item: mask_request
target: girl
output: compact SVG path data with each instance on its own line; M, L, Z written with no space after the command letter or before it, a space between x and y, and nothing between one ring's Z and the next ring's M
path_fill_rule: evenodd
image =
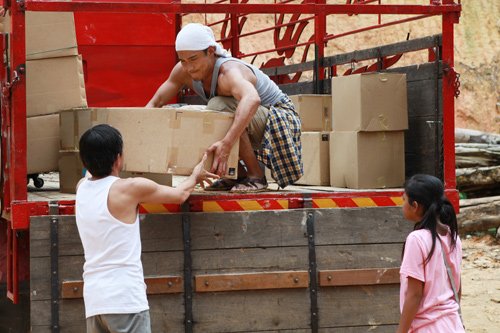
M443 184L438 178L428 175L414 175L405 183L405 192L403 196L403 214L406 219L415 222L414 231L409 234L403 248L403 257L400 272L401 287L400 292L400 300L401 316L397 332L402 333L413 332L424 333L465 332L459 312L460 306L456 299L460 298L461 288L460 283L462 249L460 240L458 236L456 215L451 204L445 196ZM447 269L447 264L450 270L456 292L454 292Z

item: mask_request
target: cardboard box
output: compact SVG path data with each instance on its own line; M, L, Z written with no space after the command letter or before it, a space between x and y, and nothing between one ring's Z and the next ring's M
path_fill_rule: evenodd
M324 95L305 94L301 95L295 95L289 96L295 106L296 111L299 113L302 124L301 128L303 132L312 131L324 131L328 132L332 130L332 99L331 95Z
M58 170L59 139L59 119L58 115L49 115L45 116L35 117L27 119L27 173L31 174L49 172Z
M74 15L72 12L39 12L25 11L26 33L26 60L42 59L78 55L77 42ZM10 33L11 27L11 19L8 13L5 17L0 17L1 31L5 33Z
M189 175L202 158L203 154L210 145L224 137L231 125L234 117L234 113L164 108L96 108L64 111L60 113L61 139L61 150L77 150L80 136L89 128L100 123L106 123L118 129L122 134L124 141L124 170L134 172L171 173L181 175ZM239 139L234 145L229 157L226 177L235 179L237 175L239 144ZM212 158L207 161L207 169L212 164Z
M406 75L395 73L371 73L336 77L332 78L332 87L333 131L396 131L408 129L407 94Z
M82 60L80 56L65 57L36 60L31 60L26 62L27 74L26 96L27 116L30 117L55 113L70 108L87 107L87 103L83 73Z
M330 156L329 152L330 140L330 133L322 132L302 132L301 136L302 148L302 159L304 167L304 175L295 183L306 185L311 185L330 186Z
M404 131L390 131L388 132L332 132L330 139L330 178L331 186L338 187L345 187L354 189L367 188L380 188L401 187L404 183L405 178L404 149Z
M26 11L26 56L27 60L41 59L68 56L74 56L78 55L77 43L74 16L73 12L36 12Z
M59 174L60 192L65 193L76 193L76 187L78 183L84 176L85 170L79 156L79 151L60 151L59 156ZM154 181L162 185L172 186L172 174L141 173L137 173L122 171L120 174L120 178L141 177L146 178Z

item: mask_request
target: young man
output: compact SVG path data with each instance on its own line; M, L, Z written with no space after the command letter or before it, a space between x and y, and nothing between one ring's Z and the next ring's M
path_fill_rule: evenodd
M206 190L230 190L234 192L258 192L267 189L267 182L258 160L270 169L273 177L282 188L298 180L303 175L301 158L300 119L291 101L268 76L254 66L232 57L216 43L213 32L209 27L195 23L185 25L176 38L176 49L179 61L170 74L169 78L160 86L146 107L160 107L166 104L183 88L189 88L208 103L207 108L220 111L230 111L235 113L234 121L224 138L210 146L207 152L214 152L214 160L211 170L221 176L226 170L229 153L236 140L240 137L240 159L244 162L246 170L239 169L241 179L235 181L220 179Z
M187 199L197 183L202 183L206 180L210 183L209 177L218 177L203 170L203 164L206 159L206 154L201 163L195 167L191 176L176 188L161 185L144 178L136 178L120 179L119 175L123 162L123 142L120 133L109 125L97 125L84 133L79 142L80 156L84 166L92 176L81 180L77 187L76 202L76 222L84 250L85 257L84 272L84 299L88 333L115 332L130 332L136 333L151 332L148 304L141 260L141 246L138 211L138 205L143 202L154 203L182 203Z

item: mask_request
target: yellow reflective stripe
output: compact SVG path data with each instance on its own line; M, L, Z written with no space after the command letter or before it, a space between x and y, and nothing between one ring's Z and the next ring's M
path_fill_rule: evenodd
M168 210L164 205L160 204L154 204L144 203L140 205L144 208L142 209L146 210L149 213L155 213L168 212Z
M378 205L370 198L354 198L352 199L356 204L357 206L362 207L375 207Z
M396 205L401 206L403 204L403 200L402 197L398 196L399 197L391 197L391 199Z
M313 199L313 202L320 208L327 208L338 207L337 203L332 199Z
M263 208L257 201L253 200L240 200L242 201L237 201L237 202L243 209L244 210L263 210Z
M277 200L277 203L284 209L288 209L289 205L288 206L289 202L289 201L285 199L286 200Z
M203 211L208 212L222 212L224 211L220 205L215 201L204 201L203 204Z

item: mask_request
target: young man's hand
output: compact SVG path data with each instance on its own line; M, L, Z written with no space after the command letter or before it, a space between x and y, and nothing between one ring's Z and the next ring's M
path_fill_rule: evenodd
M193 170L192 175L195 179L195 181L198 185L199 183L202 188L205 188L205 182L207 182L210 186L212 183L211 179L217 179L220 177L219 176L213 173L211 173L206 170L205 171L204 165L207 159L207 153L205 153L202 159L199 164L195 166Z

